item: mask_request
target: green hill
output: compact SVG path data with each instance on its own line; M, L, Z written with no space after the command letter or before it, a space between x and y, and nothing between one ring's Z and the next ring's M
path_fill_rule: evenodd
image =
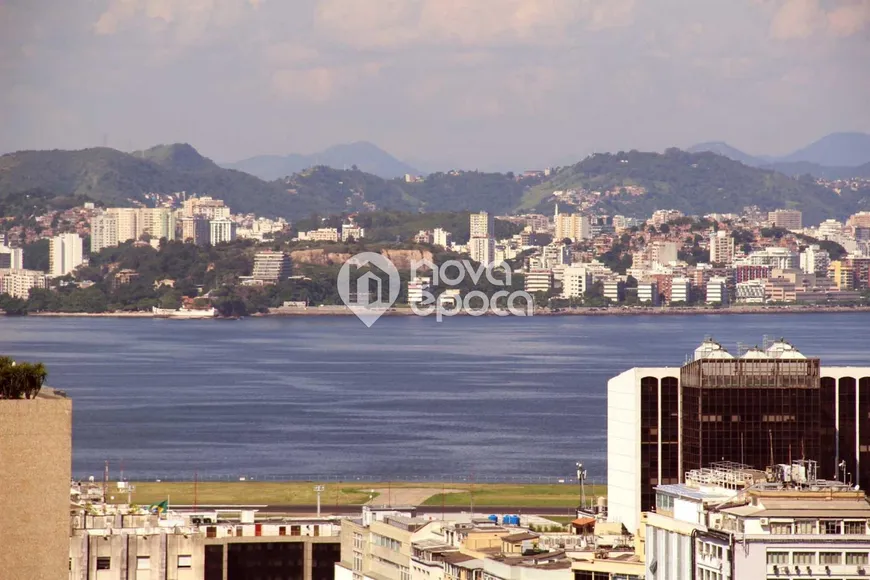
M242 172L224 169L198 154L193 147L178 144L160 146L141 152L130 154L107 148L96 148L74 151L24 151L0 156L0 197L32 189L40 189L61 196L79 195L110 204L125 204L133 200L142 202L144 194L151 192L170 193L183 191L210 195L223 199L237 212L276 216L299 214L317 206L316 201L300 196L290 196L279 182L268 183Z
M687 153L673 148L664 154L636 152L595 155L558 172L546 182L533 179L516 180L512 174L467 171L431 174L421 182L407 183L401 179L386 180L355 168L341 170L318 166L271 183L242 172L220 167L186 144L172 144L129 154L105 147L74 151L24 151L0 156L0 199L36 189L57 197L82 196L107 204L128 204L131 200L143 201L146 193L188 192L209 195L225 200L234 212L283 217L296 220L314 215L332 215L360 211L437 212L488 211L496 214L535 209L549 213L554 202L552 191L569 189L608 192L599 196L589 193L586 200L596 212L645 217L657 209L672 208L691 214L740 211L744 206L757 205L764 209L794 207L804 211L807 224L831 217L843 217L870 204L868 191L846 192L842 197L806 178L795 179L770 170L750 167L711 152ZM630 185L643 188L642 195L621 190Z
M845 217L855 209L855 200L846 199L806 178L796 179L768 170L750 167L711 152L688 153L677 149L669 149L663 154L633 151L614 154L596 154L575 165L562 169L549 181L529 191L524 197L523 205L546 211L552 208L553 201L550 196L554 190L584 189L590 192L601 192L601 196L590 195L598 212L643 217L658 209L673 208L688 214L697 214L738 212L745 206L756 205L766 210L789 207L803 210L806 224L833 217ZM646 193L632 194L622 189L633 186L643 188Z

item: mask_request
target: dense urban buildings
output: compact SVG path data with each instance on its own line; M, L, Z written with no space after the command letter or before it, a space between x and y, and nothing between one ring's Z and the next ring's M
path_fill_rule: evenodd
M870 480L870 458L864 450L870 449L870 368L822 367L819 359L807 357L785 341L772 341L763 349L751 348L734 356L716 342L707 339L696 349L692 361L675 368L634 368L608 381L608 478L609 518L623 523L631 531L637 528L639 513L653 508L655 485L681 483L684 472L727 460L764 471L767 466L802 458L818 461L821 476L861 485Z
M870 546L867 526L870 509L865 493L844 482L819 478L816 462L809 460L795 460L789 463L776 464L765 470L757 470L742 464L719 462L686 473L684 483L657 485L655 509L644 515L646 531L645 561L648 580L692 579L723 580L799 578L859 578L866 574Z

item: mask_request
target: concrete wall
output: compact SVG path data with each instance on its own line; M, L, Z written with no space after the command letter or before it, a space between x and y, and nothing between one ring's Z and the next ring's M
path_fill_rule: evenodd
M0 576L11 579L54 580L67 578L69 561L71 449L71 427L72 401L55 395L50 389L44 389L38 398L29 400L0 400L0 516Z

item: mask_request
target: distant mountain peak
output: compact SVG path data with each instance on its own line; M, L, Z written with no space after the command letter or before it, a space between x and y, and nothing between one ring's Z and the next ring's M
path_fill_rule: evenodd
M182 171L197 171L216 167L213 162L199 153L194 147L187 143L160 144L145 150L132 153L136 157L149 160L162 166Z
M763 164L763 161L736 148L722 141L713 141L698 144L688 148L687 151L691 153L710 152L723 156L750 166L758 166Z
M366 141L358 141L350 143L334 145L317 153L306 155L292 154L285 156L264 155L254 157L222 166L246 172L266 180L275 180L301 171L312 166L323 165L337 169L343 169L357 166L360 170L387 179L400 177L406 174L419 174L419 171L391 155L373 143Z
M858 132L837 132L825 136L805 147L778 160L786 162L807 162L825 166L838 167L857 167L870 162L870 134Z

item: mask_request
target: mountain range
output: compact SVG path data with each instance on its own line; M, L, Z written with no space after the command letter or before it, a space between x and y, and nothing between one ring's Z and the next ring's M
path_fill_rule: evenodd
M870 178L870 134L851 132L830 134L788 155L780 157L766 156L753 156L723 142L708 142L695 145L687 149L690 152L713 152L750 166L771 169L790 176L809 175L825 179L839 179L859 177Z
M372 143L362 141L349 144L335 145L312 155L292 154L284 156L270 155L262 155L231 163L222 164L223 168L233 169L245 172L267 181L277 180L316 166L326 166L336 169L349 169L355 166L362 171L387 179L402 177L407 174L419 175L420 171L397 159Z
M581 189L610 192L599 197L595 212L643 217L660 208L674 208L689 214L739 212L746 205L757 205L764 210L788 207L801 208L808 224L832 217L842 218L857 210L870 209L870 189L844 189L840 196L807 177L793 178L766 167L753 167L712 152L691 153L672 148L664 153L630 151L626 153L593 155L576 164L561 168L547 178L517 179L513 174L471 171L429 174L424 180L408 183L401 179L385 179L356 167L342 170L319 165L270 182L241 171L223 168L201 155L189 144L170 144L128 154L106 147L81 150L23 151L0 156L0 198L35 190L59 196L85 195L104 204L128 205L132 202L147 203L146 194L184 192L210 195L225 200L235 213L252 213L298 220L314 215L328 215L377 209L413 212L489 211L496 214L531 209L550 211L553 190Z

